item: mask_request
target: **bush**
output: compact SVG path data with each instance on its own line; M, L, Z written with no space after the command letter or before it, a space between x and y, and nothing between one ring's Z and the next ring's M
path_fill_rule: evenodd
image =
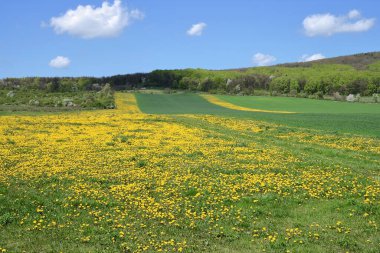
M277 91L273 91L269 94L272 96L278 96L279 95Z
M320 88L320 81L316 79L311 79L307 81L305 85L304 90L306 93L310 95L310 94L314 94L319 91L321 91Z
M224 95L228 94L226 90L220 88L217 90L215 90L215 93L218 94Z
M300 90L299 81L294 79L293 79L291 80L290 81L290 91L295 91L295 93L299 92Z
M319 99L323 99L324 97L323 96L323 92L321 91L316 92L315 94L318 100Z
M375 93L374 93L372 97L373 97L373 100L375 103L380 102L379 99L379 94Z
M289 93L290 89L290 79L289 79L286 77L276 77L278 78L273 78L270 83L270 88L273 92L274 91L281 93Z
M297 95L297 90L291 89L289 93L289 96L294 97L298 96Z
M305 92L301 92L297 94L297 97L302 98L307 98L308 96Z
M350 94L346 97L346 101L351 102L355 102L356 98L355 100L355 95L351 94Z
M260 89L256 89L253 94L257 96L266 96L270 95L270 92L266 90Z
M338 101L342 101L343 100L343 96L341 96L339 92L334 92L333 95L334 100Z
M165 88L163 92L165 94L169 94L173 93L171 89L169 88Z

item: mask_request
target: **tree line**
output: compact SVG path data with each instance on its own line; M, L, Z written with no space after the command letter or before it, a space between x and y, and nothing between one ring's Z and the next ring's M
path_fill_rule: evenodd
M115 90L126 90L144 88L161 88L235 94L249 95L263 89L273 95L280 94L289 94L293 95L301 93L321 96L338 92L342 95L357 94L369 96L380 92L380 63L371 64L366 70L358 70L349 65L327 64L314 64L303 67L286 67L282 66L254 68L238 70L215 71L199 69L165 70L156 70L149 73L139 73L96 78L98 77L66 77L62 78L52 77L7 78L0 80L0 88L5 89L33 89L51 92L98 91L108 83Z

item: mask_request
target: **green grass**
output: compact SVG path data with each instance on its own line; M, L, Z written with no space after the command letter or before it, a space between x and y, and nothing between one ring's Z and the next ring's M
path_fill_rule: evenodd
M231 117L260 120L294 127L298 127L321 130L333 133L344 133L369 136L380 137L380 104L365 104L314 100L310 99L289 98L277 97L257 97L217 96L222 99L235 104L246 107L270 110L282 110L297 111L301 113L293 114L284 114L262 113L239 111L227 109L210 103L196 94L191 93L187 94L136 94L139 107L143 112L151 114L210 114ZM258 98L260 107L254 106Z
M212 104L207 101L201 97L197 95L192 93L178 94L150 94L136 93L138 105L143 112L151 114L224 114L233 113L234 111Z
M319 130L334 134L339 133L343 133L376 137L380 137L380 128L378 127L380 124L380 114L358 113L359 114L345 113L338 114L320 113L312 113L288 114L290 115L282 114L257 113L254 115L246 115L239 114L243 117L266 121L272 123L281 124L298 128L303 128Z
M238 96L216 95L220 99L237 105L249 108L271 110L281 110L302 113L341 113L348 114L369 113L380 114L380 104L370 104L356 103L321 100L303 98L281 97L259 96Z

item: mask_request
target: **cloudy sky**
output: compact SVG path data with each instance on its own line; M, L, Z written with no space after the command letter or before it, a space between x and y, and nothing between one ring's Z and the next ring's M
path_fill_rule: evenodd
M2 13L0 20L0 77L45 76L99 76L150 71L156 69L197 68L220 69L270 65L287 62L307 61L342 55L380 50L380 2L372 0L341 1L335 0L306 1L302 0L271 0L267 1L245 0L211 0L207 1L195 0L165 0L161 1L149 0L44 0L39 1L21 0L14 1L2 0L0 6Z

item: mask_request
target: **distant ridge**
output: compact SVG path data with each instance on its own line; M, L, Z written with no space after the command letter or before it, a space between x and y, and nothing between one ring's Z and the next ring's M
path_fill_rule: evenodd
M361 70L365 69L371 64L375 62L380 60L380 52L369 52L365 53L355 54L353 55L341 56L329 58L307 62L286 63L277 65L277 66L292 67L308 67L315 63L324 64L341 64L353 66L355 68Z
M376 61L380 61L380 51L371 52L355 54L351 55L341 56L312 61L306 62L301 62L285 63L267 67L310 67L314 64L338 64L349 65L359 70L363 70L367 69L369 65L376 62ZM247 67L249 68L227 69L225 70L230 71L240 71L244 72L255 67Z

